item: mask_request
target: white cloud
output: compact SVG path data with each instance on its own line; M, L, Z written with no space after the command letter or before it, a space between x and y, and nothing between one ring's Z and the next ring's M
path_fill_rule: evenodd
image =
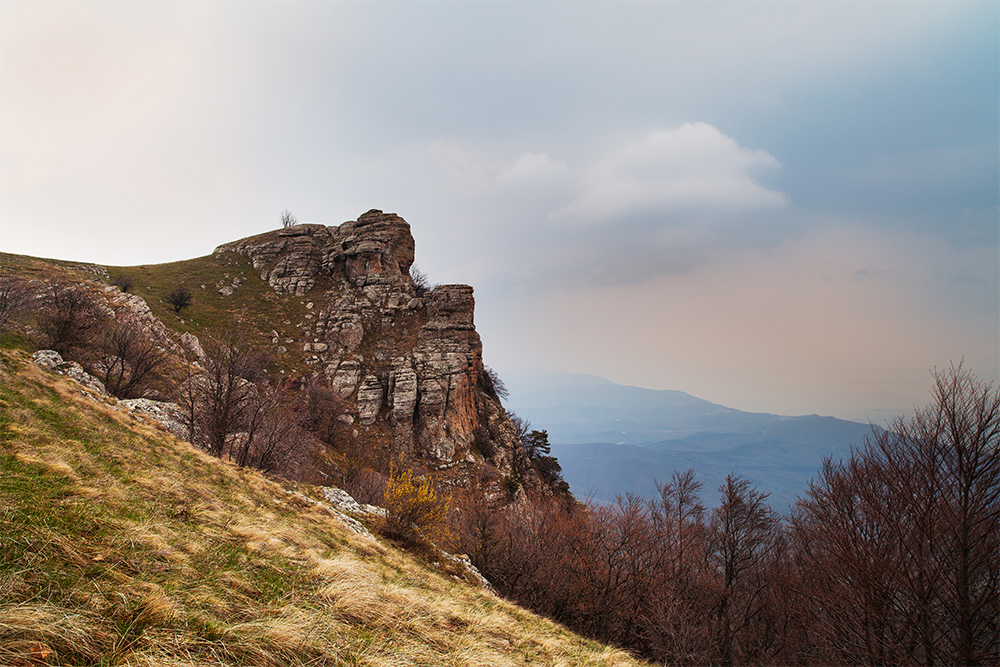
M788 198L783 193L766 188L753 177L756 170L780 168L778 160L766 151L749 149L708 123L684 123L678 129L653 131L636 141L611 149L582 170L579 186L580 194L572 201L549 214L550 220L570 224L601 223L632 215L666 214L678 211L736 211L787 206Z
M546 153L525 153L508 166L499 175L497 180L501 183L519 183L544 181L560 177L566 173L568 166L565 162L554 160Z

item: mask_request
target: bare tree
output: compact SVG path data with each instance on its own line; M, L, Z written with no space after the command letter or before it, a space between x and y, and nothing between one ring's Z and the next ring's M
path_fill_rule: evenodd
M710 553L716 570L720 576L718 598L716 607L717 625L715 630L717 659L721 665L731 665L748 657L746 647L753 635L752 623L761 610L764 602L762 593L767 584L759 575L765 560L773 547L777 518L766 502L766 496L751 488L748 480L729 475L720 489L722 503L713 513L711 522Z
M231 438L229 453L231 459L240 466L251 467L268 472L276 470L287 458L297 451L306 437L303 426L303 421L291 406L298 400L293 391L288 385L274 386L265 381L257 383L256 388L250 398L243 430Z
M812 586L802 585L815 643L837 659L849 662L912 664L985 664L1000 661L1000 475L1000 394L992 384L981 381L960 365L934 374L933 402L909 419L895 419L886 430L874 430L864 447L843 464L826 463L819 479L811 485L808 497L798 504L793 522L802 569L813 573Z
M700 498L702 484L696 478L693 469L682 472L675 470L669 483L656 483L661 497L650 503L650 515L654 526L656 548L663 552L658 565L649 578L650 595L640 612L639 625L644 644L643 655L670 664L706 664L710 659L711 616L714 588L710 586L711 577L706 562L708 532L705 520L705 508Z
M6 328L8 324L17 319L27 304L30 297L29 292L26 288L24 282L11 276L5 275L0 277L0 331Z
M42 303L38 318L38 325L41 336L41 344L57 351L65 357L86 358L103 323L103 318L93 298L83 288L71 283L56 283L50 287Z
M161 371L165 368L168 357L167 351L155 341L151 334L136 317L129 316L117 318L103 333L100 343L102 357L96 365L97 373L110 393L121 398L131 398L143 396L162 378Z
M286 209L281 214L281 223L283 228L288 228L293 226L297 224L297 220L293 214Z
M185 400L191 411L189 417L192 427L192 437L203 443L209 452L220 457L224 455L232 438L238 433L247 429L258 407L256 381L263 380L267 357L249 347L245 334L238 330L231 330L221 339L209 338L205 344L205 372L190 377L185 390Z
M166 296L167 302L173 309L175 313L179 313L184 308L190 305L193 299L193 294L185 285L179 284Z

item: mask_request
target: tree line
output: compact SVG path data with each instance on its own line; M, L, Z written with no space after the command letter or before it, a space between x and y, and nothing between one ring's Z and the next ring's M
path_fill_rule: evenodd
M486 494L472 492L458 507L453 519L460 547L503 595L596 639L626 648L653 661L674 665L791 664L817 665L996 664L1000 661L1000 394L960 366L935 373L932 404L877 431L845 461L828 460L788 517L779 517L748 481L732 474L719 489L720 504L709 513L701 500L703 488L693 471L677 472L659 487L654 502L627 495L608 507L560 501L499 509Z

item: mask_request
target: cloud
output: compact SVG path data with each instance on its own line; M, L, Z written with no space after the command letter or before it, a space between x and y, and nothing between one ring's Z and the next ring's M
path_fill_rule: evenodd
M565 162L554 160L545 153L525 153L504 169L499 175L497 180L501 183L507 183L518 184L543 182L558 178L566 174L568 166Z
M602 148L542 146L526 141L514 147L455 138L418 142L367 161L368 167L357 166L356 172L391 195L391 200L375 199L382 208L397 210L413 223L420 243L418 262L437 280L475 281L480 289L534 290L640 282L654 275L672 275L690 271L734 244L758 247L773 245L780 231L793 226L788 196L759 182L758 173L781 169L778 160L768 151L750 148L706 122L690 122L671 129L654 128L617 142L605 139ZM471 270L467 258L479 255ZM358 182L355 189L370 187Z
M766 188L754 178L755 171L780 168L778 160L766 151L747 149L709 123L686 123L675 129L654 131L638 140L611 149L583 170L580 186L581 194L572 201L549 214L549 220L572 225L608 223L627 216L664 214L668 215L678 212L722 212L785 207L789 198L783 193Z

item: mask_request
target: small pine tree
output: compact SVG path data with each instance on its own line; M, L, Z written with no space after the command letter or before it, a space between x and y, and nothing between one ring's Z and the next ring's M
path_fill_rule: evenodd
M536 460L549 455L552 447L549 443L547 430L533 430L523 436L522 441L526 451L532 460Z

